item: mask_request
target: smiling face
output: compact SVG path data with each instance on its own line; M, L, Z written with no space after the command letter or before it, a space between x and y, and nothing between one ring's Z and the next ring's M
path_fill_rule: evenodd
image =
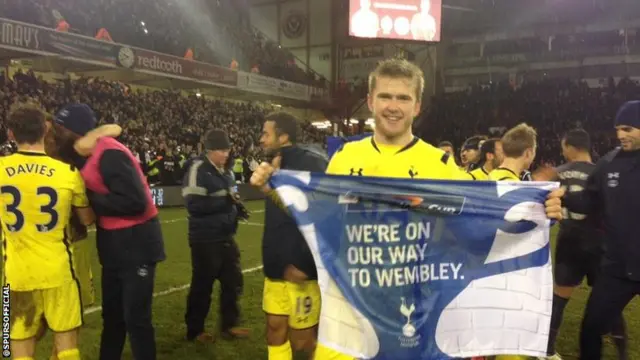
M382 76L377 78L375 87L368 97L368 104L375 120L375 132L392 144L397 140L411 135L411 128L414 118L418 113L420 109L420 103L416 98L417 81L406 78L397 78Z
M374 139L379 142L390 145L405 145L411 141L413 137L411 130L411 126L420 109L420 102L424 88L424 75L421 69L407 60L396 58L392 58L380 62L376 68L369 76L368 91L368 106L375 121Z
M627 151L631 151L640 150L640 129L630 126L621 125L616 127L617 137L621 144L622 150Z

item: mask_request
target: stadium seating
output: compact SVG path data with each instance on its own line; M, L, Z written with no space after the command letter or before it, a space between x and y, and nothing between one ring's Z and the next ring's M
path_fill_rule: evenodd
M143 0L137 1L115 0L52 0L46 3L38 0L15 1L11 0L0 0L1 16L16 20L56 29L62 19L66 22L69 31L96 38L100 29L106 29L113 41L182 57L191 49L194 59L227 67L236 59L240 70L247 71L254 69L264 75L319 87L327 87L327 80L312 71L304 70L296 65L295 57L249 24L247 7L237 0L220 0L214 1L196 0L187 2L172 0Z
M596 157L605 153L616 145L612 123L617 107L626 100L639 98L640 88L636 82L624 79L616 85L612 79L608 85L600 88L590 88L583 83L566 79L548 79L534 82L530 81L515 89L501 83L475 87L466 92L445 93L434 98L429 109L418 122L416 133L431 143L447 140L459 147L466 138L476 134L500 135L502 130L521 122L526 122L535 127L539 134L538 163L558 164L562 161L559 139L564 132L574 127L584 127L592 136ZM129 92L127 85L96 79L83 79L52 84L37 78L31 73L17 72L12 79L0 74L0 124L3 123L11 104L27 97L34 97L50 111L55 112L62 104L74 101L88 102L95 109L102 122L120 124L126 129L122 139L135 150L152 152L170 149L185 152L197 152L196 147L202 135L208 128L219 127L229 132L234 144L233 153L246 158L260 158L259 143L261 115L270 110L260 106L208 100L194 96L184 97L173 91ZM306 125L302 139L306 143L324 144L326 133Z
M210 128L221 128L229 133L233 146L232 153L243 158L260 158L261 154L259 141L264 113L275 110L257 105L241 104L223 101L213 101L197 96L185 97L174 91L166 91L132 92L127 85L116 82L110 82L95 78L86 78L75 81L66 81L55 84L46 82L31 72L18 71L11 80L0 71L0 132L5 133L4 122L12 104L31 98L41 103L49 112L54 113L65 104L77 101L88 103L96 112L101 123L117 123L125 129L122 138L123 142L140 153L155 153L169 150L187 155L198 152L197 146L203 133ZM308 125L303 125L302 143L323 143L325 133Z
M416 133L431 143L447 140L453 142L456 147L460 147L465 139L477 134L491 134L492 128L495 135L499 135L503 129L511 127L521 122L526 122L535 127L538 133L538 163L558 164L563 161L561 157L560 138L567 130L581 126L591 134L596 157L604 154L617 145L613 128L613 119L619 106L625 101L638 98L640 88L636 82L624 78L616 85L612 79L602 87L590 88L585 83L568 79L550 79L526 82L516 89L511 88L508 83L496 83L489 85L472 87L467 91L442 94L433 99L429 111L422 115Z

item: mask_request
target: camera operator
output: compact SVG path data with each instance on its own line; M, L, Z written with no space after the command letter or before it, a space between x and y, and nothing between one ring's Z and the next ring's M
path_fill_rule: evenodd
M220 323L222 334L232 338L248 336L248 330L238 327L240 312L238 301L243 287L243 280L240 264L240 252L234 239L239 219L248 219L248 214L234 188L233 180L225 169L231 147L227 134L223 130L209 130L204 139L205 154L194 160L186 172L182 190L188 212L189 235L192 263L192 279L187 301L185 319L187 327L186 340L204 342L214 342L214 336L204 331L204 325L211 303L211 298L214 280L219 280L221 288L220 313L221 319Z

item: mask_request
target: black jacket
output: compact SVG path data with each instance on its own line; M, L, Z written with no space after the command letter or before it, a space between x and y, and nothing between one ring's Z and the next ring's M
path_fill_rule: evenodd
M602 270L610 275L640 282L640 237L637 231L637 224L640 219L640 151L627 152L616 149L605 156L597 163L593 173L589 177L585 191L577 193L569 193L564 200L566 207L571 211L587 214L599 214L603 221L605 245L605 254L603 259Z
M87 194L93 209L98 217L103 216L120 217L141 215L148 207L147 188L131 160L124 152L114 149L105 151L100 158L99 167L105 186L110 190L107 194L99 194L88 190ZM162 261L166 258L160 222L156 216L148 221L130 228L114 230L106 230L97 225L97 246L99 258L103 267L112 268L118 268L152 264ZM85 164L79 157L75 163L81 166Z
M233 197L233 190L234 185L231 177L220 172L204 155L193 161L187 170L184 178L182 191L188 213L189 231L189 243L204 242L216 242L231 241L237 229L238 224L237 211Z
M272 279L282 279L286 266L290 264L295 266L306 274L311 279L317 279L317 273L313 257L304 238L300 232L294 219L267 196L265 207L265 222L262 245L264 272L265 276ZM281 148L282 161L280 165L282 169L324 173L328 165L327 155L313 149L296 146Z

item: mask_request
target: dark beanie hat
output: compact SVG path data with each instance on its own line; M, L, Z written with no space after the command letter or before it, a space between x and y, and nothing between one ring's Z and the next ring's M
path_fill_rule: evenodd
M231 150L231 145L227 135L224 131L220 130L214 129L208 131L205 135L204 142L204 146L205 150Z
M62 109L55 117L55 122L72 132L78 135L83 136L93 129L97 126L97 121L95 113L87 104L71 104Z
M622 105L618 111L615 120L615 126L629 126L634 127L640 129L640 101L636 100L632 101L629 101Z

